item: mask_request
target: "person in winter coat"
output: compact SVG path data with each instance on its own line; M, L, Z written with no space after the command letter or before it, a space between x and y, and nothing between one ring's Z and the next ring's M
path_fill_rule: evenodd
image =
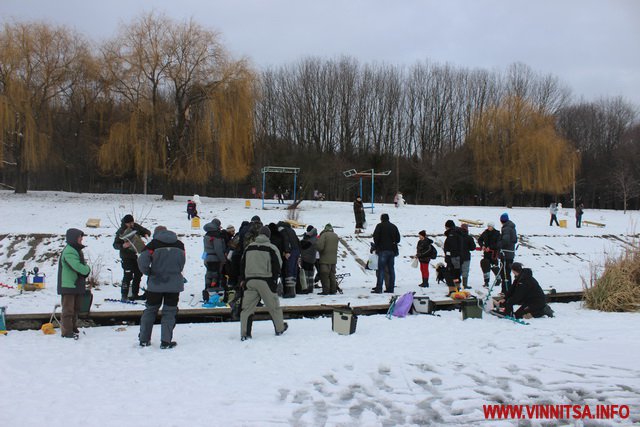
M336 270L338 246L339 239L331 224L326 224L316 243L316 247L319 253L319 273L322 286L322 292L317 295L333 295L337 293L337 287Z
M554 221L557 226L559 226L559 223L557 217L558 210L558 206L556 202L552 202L549 209L550 211L550 217L551 215L549 226L553 226Z
M419 236L419 240L417 244L416 255L415 255L419 263L422 281L419 285L421 287L429 287L429 262L434 259L437 253L432 240L426 236L426 230L422 230L418 234Z
M204 252L204 263L206 267L205 282L203 293L203 299L205 302L209 300L210 292L215 292L221 290L224 285L223 276L223 268L226 262L227 241L228 237L225 231L221 229L221 222L215 217L211 222L206 224L203 228L206 233L203 238Z
M513 285L509 288L505 297L500 302L504 309L504 314L513 316L518 319L523 318L529 318L533 317L538 318L547 315L553 318L553 312L546 302L544 292L532 274L532 270L528 268L523 268L522 264L518 262L514 262L511 267L514 274L514 280ZM514 313L513 310L514 305L521 305Z
M316 228L312 227L304 233L304 234L300 243L301 251L301 276L304 275L304 282L306 285L303 289L301 286L301 293L305 294L312 293L314 280L314 268L317 258L318 251L317 250L317 240L318 240Z
M453 220L447 220L445 224L445 230L444 234L446 238L443 247L445 255L445 261L446 265L445 278L448 288L448 292L447 296L451 296L453 293L458 291L460 281L462 262L463 240L464 240L460 229L456 227Z
M509 218L508 213L503 213L500 217L500 221L502 224L500 239L499 244L500 253L499 257L503 265L501 281L502 293L506 295L508 288L511 284L511 266L514 261L515 255L515 246L518 239L515 225Z
M140 283L142 276L137 263L137 253L135 249L128 240L125 240L121 237L133 231L139 236L147 238L151 236L151 232L135 222L132 214L126 214L121 221L121 226L116 233L113 244L114 249L118 250L121 260L121 264L124 272L121 287L121 297L123 301L128 299L131 300L144 299L145 297L139 295ZM131 295L128 294L131 289Z
M483 257L480 262L480 265L483 273L484 283L483 287L488 287L489 285L491 270L496 277L499 273L498 258L499 249L498 248L500 237L500 232L494 228L494 222L489 222L486 230L482 233L478 239L478 243L483 253Z
M251 222L245 227L241 227L239 232L241 235L240 242L243 250L245 250L248 245L252 243L258 235L260 229L264 226L259 216L256 215L251 218Z
M198 217L196 201L195 203L193 200L188 200L187 204L187 208L186 211L188 216L188 220L190 220L195 217Z
M61 254L58 264L57 293L61 296L61 305L62 309L61 322L61 336L64 338L71 338L78 339L79 335L79 331L77 327L77 321L83 295L86 293L86 279L92 269L87 265L82 251L84 247L83 242L84 233L80 229L71 228L66 231L66 240L67 244Z
M576 221L576 226L577 228L581 228L582 218L584 211L584 207L583 203L579 203L576 207L576 213L575 211Z
M228 245L231 254L230 258L230 262L226 264L226 269L228 276L228 285L236 287L239 285L240 267L243 251L241 239L243 235L242 233L247 231L250 223L247 221L243 221L237 233L234 234Z
M361 233L364 228L364 224L366 221L366 216L363 204L362 198L358 195L354 201L353 208L355 219L355 233Z
M184 290L184 278L182 274L186 260L184 244L178 240L177 235L163 226L157 226L154 231L153 238L147 245L137 260L139 268L147 277L147 294L146 307L142 315L140 322L139 342L142 347L149 346L153 327L159 310L162 304L161 333L161 349L174 348L177 344L173 339L173 331L175 326L178 307L179 294Z
M283 313L276 290L278 277L282 264L279 250L270 242L270 231L268 227L262 227L256 239L246 249L242 259L241 278L244 290L242 305L242 311L240 315L241 327L241 341L252 338L252 327L253 317L258 302L262 299L273 320L276 335L281 335L287 330L288 326L283 320Z
M378 268L376 272L377 279L375 287L371 293L382 293L383 280L385 283L385 293L394 293L395 280L394 258L399 255L398 247L401 237L398 229L396 225L390 222L388 214L384 213L380 216L381 222L376 225L373 235L375 250L378 256Z
M296 233L288 222L282 221L278 223L278 231L281 233L283 241L283 253L284 263L286 264L284 284L284 298L292 298L296 296L296 284L298 272L298 260L300 256L300 245Z
M469 233L468 224L462 224L460 228L462 236L462 240L463 246L461 252L461 268L462 284L465 289L472 289L468 284L468 280L470 268L471 260L471 254L476 248L476 244L474 239Z

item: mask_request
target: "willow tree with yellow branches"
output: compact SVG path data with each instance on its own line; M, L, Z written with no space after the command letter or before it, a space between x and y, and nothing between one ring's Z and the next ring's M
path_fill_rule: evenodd
M503 192L507 206L512 207L514 192L520 192L555 194L561 194L569 189L574 179L573 165L577 164L575 150L568 141L558 135L555 129L553 116L545 113L531 103L516 96L503 98L499 105L487 108L474 120L467 139L473 154L476 181L480 187Z
M79 35L64 27L56 27L41 23L5 23L0 34L0 167L8 166L15 167L16 174L15 193L27 193L29 173L42 166L49 156L49 149L51 145L52 113L61 100L65 91L74 85L77 75L74 71L83 64L89 53L87 43Z
M121 28L117 37L103 47L104 79L116 103L128 112L126 118L110 126L107 138L99 153L99 164L103 170L117 175L134 171L143 182L146 193L147 180L151 175L162 179L163 199L173 199L175 182L205 183L219 170L223 178L230 181L242 179L249 174L252 160L253 146L254 75L245 62L232 60L221 44L219 34L205 29L193 21L177 22L163 15L150 13Z

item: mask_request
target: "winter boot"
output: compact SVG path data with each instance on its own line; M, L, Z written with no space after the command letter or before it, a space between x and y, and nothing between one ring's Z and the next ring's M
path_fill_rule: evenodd
M423 278L423 280L421 284L419 284L420 287L427 288L429 287L428 278Z
M554 312L551 307L547 304L543 309L544 316L545 315L549 317L552 318L554 317Z
M463 277L462 280L463 285L464 289L471 289L470 285L469 287L468 284L468 277Z
M129 286L125 284L123 284L121 288L121 301L128 301L129 299Z
M252 338L252 326L254 315L252 315L247 318L247 325L246 327L247 329L245 334L241 336L241 341L244 341Z
M284 327L282 331L278 332L276 330L275 334L276 336L280 336L286 332L288 328L288 323L286 322L284 322Z
M162 341L160 347L162 349L169 349L173 348L177 346L177 342L173 341L167 342L169 341Z

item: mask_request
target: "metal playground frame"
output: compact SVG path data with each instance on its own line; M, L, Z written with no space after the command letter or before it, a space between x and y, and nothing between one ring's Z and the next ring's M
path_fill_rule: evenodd
M350 169L352 170L343 171L343 175L347 178L359 178L359 193L360 197L364 200L363 195L363 179L371 179L371 189L370 193L371 199L371 205L363 207L366 209L370 208L372 213L374 213L375 177L385 177L391 175L391 170L376 173L374 169L369 169L371 170L357 172L355 169Z
M261 169L262 177L262 209L265 209L265 204L279 204L276 202L265 202L266 182L266 175L269 173L285 173L294 175L293 198L294 204L296 200L297 190L297 176L301 168L287 167L266 166Z

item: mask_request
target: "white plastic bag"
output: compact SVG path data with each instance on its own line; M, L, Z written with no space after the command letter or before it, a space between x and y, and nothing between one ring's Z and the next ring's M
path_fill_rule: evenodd
M417 257L414 257L411 263L411 267L416 268L418 267L419 263L419 261Z
M366 268L370 270L377 270L378 268L378 255L375 253L371 253L367 262L367 264Z

